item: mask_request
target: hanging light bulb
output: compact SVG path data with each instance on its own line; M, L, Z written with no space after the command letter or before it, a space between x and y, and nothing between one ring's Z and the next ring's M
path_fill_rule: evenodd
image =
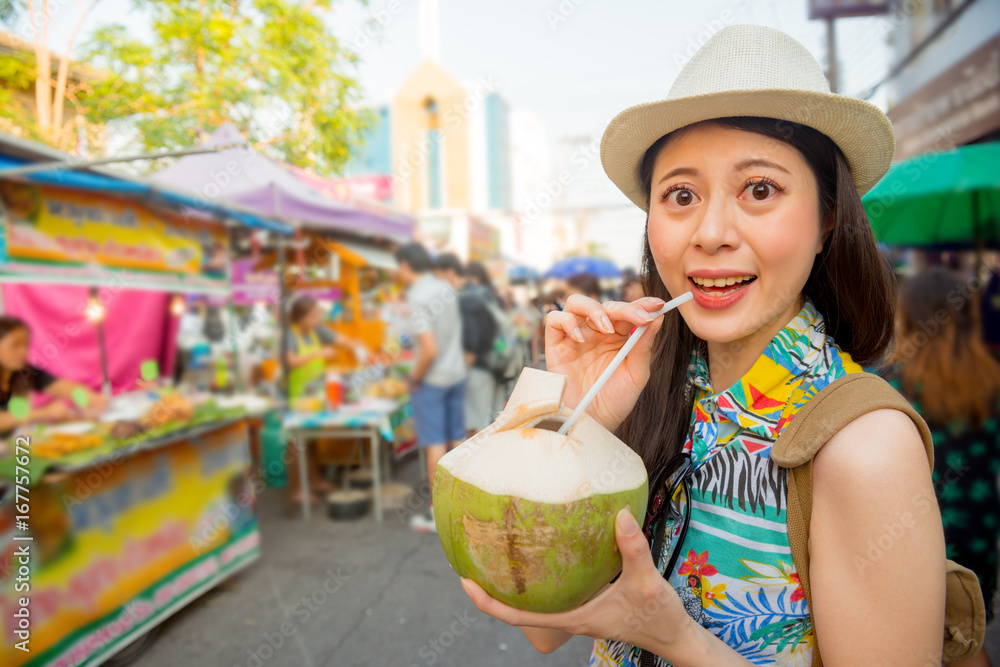
M97 296L91 296L84 310L84 315L88 321L96 324L101 322L104 320L106 313L106 309Z
M182 316L186 309L185 299L179 294L173 296L170 306L170 312L173 316L178 317Z

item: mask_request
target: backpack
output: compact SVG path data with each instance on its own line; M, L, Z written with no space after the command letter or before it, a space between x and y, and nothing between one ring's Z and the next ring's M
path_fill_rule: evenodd
M492 295L487 294L479 296L497 325L497 335L494 341L492 349L485 355L484 362L487 367L499 381L504 382L518 377L525 366L527 361L527 354L518 330L511 319L502 309Z
M830 384L809 401L785 428L773 446L770 458L778 465L788 470L788 503L786 515L789 539L794 562L808 606L812 608L809 575L809 557L808 544L812 504L812 462L819 449L839 430L861 415L880 409L894 409L903 412L912 419L921 434L930 465L933 471L933 447L930 431L924 421L907 400L880 377L867 373L858 373L846 376ZM946 563L947 591L945 623L943 638L943 660L947 663L970 659L977 654L983 645L986 619L985 605L977 576L974 572L948 559ZM822 666L817 643L813 658L813 667Z

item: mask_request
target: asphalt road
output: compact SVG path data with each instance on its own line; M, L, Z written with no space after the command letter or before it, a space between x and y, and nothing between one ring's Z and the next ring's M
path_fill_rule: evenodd
M224 667L428 667L432 665L474 667L506 666L575 667L586 665L592 641L578 637L551 655L538 654L519 631L478 612L465 594L445 558L436 536L412 532L400 512L387 511L383 524L375 524L371 515L358 521L338 522L316 513L309 522L286 516L283 492L268 489L259 500L263 558L243 572L210 591L165 622L155 643L132 664L141 667L200 665ZM418 486L418 457L411 455L393 472L393 478Z

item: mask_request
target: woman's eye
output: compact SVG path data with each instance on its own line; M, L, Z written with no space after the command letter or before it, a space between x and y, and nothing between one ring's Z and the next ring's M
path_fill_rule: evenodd
M679 188L666 192L665 199L670 203L678 206L685 207L695 202L695 194L691 191L683 188Z
M765 201L781 189L771 183L764 181L757 182L748 184L744 192L748 194L754 199L758 201Z

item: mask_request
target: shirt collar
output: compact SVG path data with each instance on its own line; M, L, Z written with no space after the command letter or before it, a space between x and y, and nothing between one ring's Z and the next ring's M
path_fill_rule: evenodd
M738 424L745 425L739 416L751 413L762 416L768 421L780 414L787 400L782 391L774 392L780 387L788 384L790 376L797 376L815 364L823 353L826 337L824 320L808 297L797 315L774 337L748 372L730 387L716 394L711 384L708 364L700 344L695 347L688 370L688 378L697 390L696 398L699 404L709 399L721 415Z

